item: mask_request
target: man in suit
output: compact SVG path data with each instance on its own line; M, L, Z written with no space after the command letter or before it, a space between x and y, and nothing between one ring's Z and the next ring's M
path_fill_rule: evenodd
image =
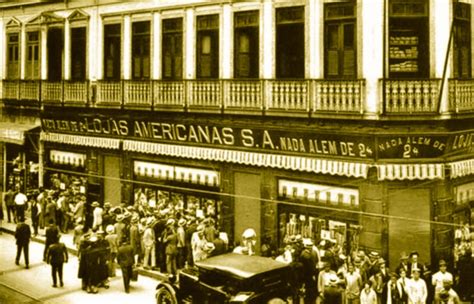
M408 264L408 266L407 277L411 278L412 276L412 270L415 269L419 269L420 271L421 276L423 276L424 271L425 273L425 268L423 264L419 262L419 255L417 251L414 251L410 253L410 261Z
M49 246L47 256L47 262L51 265L51 269L52 273L53 283L52 287L57 287L57 277L59 277L60 286L63 287L63 263L68 262L68 253L66 247L63 243L59 242L59 237L58 241Z
M16 265L19 265L20 255L21 257L21 253L23 250L26 269L30 268L29 267L29 243L31 235L31 231L29 225L24 222L24 218L19 217L21 218L18 219L18 223L16 228L15 235L17 247L17 252L15 262Z
M54 244L54 243L58 242L59 238L59 230L52 219L50 219L48 224L48 228L47 226L45 232L46 237L45 242L45 248L43 254L43 261L47 262L47 251L50 245Z
M126 294L129 293L130 287L130 280L132 275L134 260L133 248L130 244L129 240L125 237L118 249L117 256L117 260L121 268L122 272L123 281Z

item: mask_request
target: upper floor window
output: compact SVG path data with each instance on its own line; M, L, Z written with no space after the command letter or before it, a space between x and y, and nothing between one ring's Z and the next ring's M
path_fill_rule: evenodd
M182 79L183 73L183 25L183 18L174 18L172 19L167 19L163 20L162 25L162 71L163 79Z
M389 73L390 77L399 78L417 78L429 76L429 29L428 6L428 0L390 0L389 13L390 13L389 20Z
M40 79L40 41L39 39L40 35L39 31L30 31L32 32L27 32L26 36L26 40L27 45L26 50L27 53L25 67L25 79Z
M150 21L143 21L141 22L134 22L132 25L132 79L150 79Z
M62 76L63 66L63 36L64 36L62 28L54 27L48 29L47 40L47 58L48 76L48 80L53 81L57 81L61 80Z
M11 33L7 34L7 77L11 79L15 79L19 78L19 60L20 62L19 53L19 33Z
M453 55L453 76L456 78L471 78L471 5L466 3L455 2L453 9L454 16Z
M197 78L217 78L219 74L219 15L215 15L197 16Z
M108 24L104 26L104 78L107 79L119 80L121 76L121 24Z
M71 79L76 80L85 80L86 76L86 27L78 27L76 28L71 28Z
M234 14L234 78L257 78L259 75L259 16L258 11L249 11L247 12L242 12Z
M276 74L277 78L304 78L305 55L304 50L304 7L291 7L289 8L280 8L276 10L276 21L277 25L276 30Z
M343 3L325 4L325 45L324 49L325 59L325 77L342 78L352 78L356 77L357 60L356 51L356 7L353 2Z

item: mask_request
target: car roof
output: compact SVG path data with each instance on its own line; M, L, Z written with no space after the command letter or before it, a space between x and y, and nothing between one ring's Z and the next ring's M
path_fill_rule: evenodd
M196 266L210 270L215 269L233 274L234 275L243 278L249 278L258 274L274 270L288 267L287 264L266 257L256 256L251 256L233 253L229 253L209 258L195 263Z

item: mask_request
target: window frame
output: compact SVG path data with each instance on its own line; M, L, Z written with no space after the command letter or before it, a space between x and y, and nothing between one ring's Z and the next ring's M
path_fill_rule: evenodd
M196 16L196 78L201 79L217 79L219 76L219 30L220 22L219 14L212 14L208 15ZM209 55L203 52L204 44L208 37L209 39ZM207 71L203 69L208 69L209 73L203 74ZM208 67L204 66L208 63Z
M122 34L123 26L121 22L115 22L111 23L104 23L103 28L103 79L107 80L116 81L121 80L122 76L122 59L123 55L122 44ZM113 75L109 76L107 62L107 45L115 45L118 44L118 59L115 55L112 60L112 74ZM120 28L117 32L113 32L108 34L106 32L106 28L111 28L116 27Z
M258 9L249 11L235 12L234 15L234 78L259 78L259 59L260 38L259 32L260 18ZM248 52L242 52L239 50L240 44L240 39L241 35L249 35L249 48ZM247 61L248 73L245 75L243 71L243 61Z
M183 79L184 63L183 65L184 53L184 35L183 31L184 23L183 17L178 17L174 18L162 19L162 37L161 41L162 53L162 78L168 80L179 80ZM165 43L168 39L172 40L174 44ZM168 66L168 55L169 57L169 67ZM167 72L169 68L170 73ZM179 49L179 52L175 51ZM179 43L179 48L177 46Z
M151 22L148 20L132 21L131 32L131 74L131 79L136 80L149 80L151 77L151 65L152 67L151 58ZM146 25L147 29L142 32L138 32L138 25ZM137 48L139 48L139 52L137 52ZM138 59L138 62L134 61ZM137 42L139 46L136 45ZM138 63L138 68L136 63Z

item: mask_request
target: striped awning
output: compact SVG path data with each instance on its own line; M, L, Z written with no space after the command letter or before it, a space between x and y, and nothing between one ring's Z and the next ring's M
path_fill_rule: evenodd
M218 171L196 168L178 166L156 163L140 161L134 161L134 171L137 176L147 177L165 180L171 180L216 187L220 185L220 175Z
M378 180L425 180L444 179L444 168L445 168L443 164L384 164L380 165L377 165L378 171Z
M129 151L177 157L225 162L265 167L284 169L334 175L362 178L366 178L368 172L369 164L356 162L340 161L287 155L260 153L244 151L209 148L156 143L128 140L124 140L123 147L124 151Z
M341 204L342 205L355 207L359 205L359 191L355 189L330 185L308 183L290 180L280 179L278 182L278 192L279 196L288 198L303 199L310 201L325 203Z
M0 122L0 142L12 143L13 144L23 145L25 141L25 133L40 126L36 124L27 124L8 122Z
M120 145L120 140L118 139L99 137L94 137L73 135L65 134L53 133L49 133L41 132L40 138L42 141L49 142L61 143L73 145L77 145L90 147L112 149L119 149Z
M467 203L474 200L474 182L464 184L454 187L454 191L456 199L456 204L462 204Z
M474 172L474 159L470 159L468 160L464 160L450 163L450 170L451 168L450 176L452 179L455 178L462 177L473 174Z
M84 167L86 158L85 154L69 152L56 150L50 150L50 159L52 163L60 164L65 165L70 165L80 167Z

